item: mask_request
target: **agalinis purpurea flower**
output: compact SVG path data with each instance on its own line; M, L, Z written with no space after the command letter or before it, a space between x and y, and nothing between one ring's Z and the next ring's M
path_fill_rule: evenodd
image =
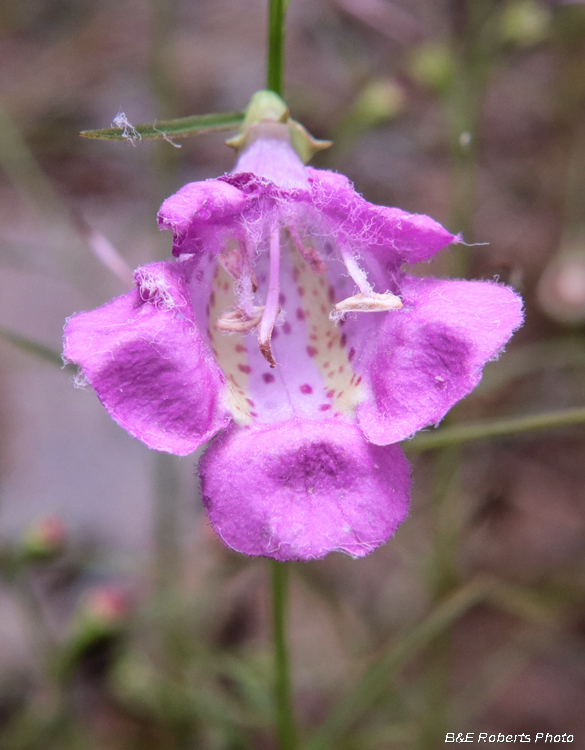
M318 559L334 549L361 558L386 541L406 517L409 500L409 468L398 443L424 427L438 423L452 405L478 385L484 363L495 357L522 320L522 302L512 289L492 282L422 278L406 274L402 265L428 260L456 238L430 218L367 203L342 174L305 167L297 152L310 143L303 130L284 115L274 95L266 95L272 106L247 121L237 144L241 151L233 173L185 186L161 205L159 225L173 232L175 260L151 263L135 271L136 289L98 309L71 317L65 331L65 358L77 364L112 417L131 434L154 449L184 456L215 437L200 462L203 498L213 527L227 546L246 554L289 560Z

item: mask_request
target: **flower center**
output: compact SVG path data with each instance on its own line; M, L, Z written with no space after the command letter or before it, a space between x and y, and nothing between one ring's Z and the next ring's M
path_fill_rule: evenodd
M220 265L234 280L234 292L237 303L231 307L226 307L220 317L216 319L215 326L221 331L232 333L247 333L257 328L259 350L272 369L277 365L272 349L272 333L281 310L279 306L280 286L280 261L281 245L288 246L290 251L300 255L309 270L318 275L327 274L328 268L321 255L309 238L302 238L295 227L285 229L277 228L271 232L269 240L269 264L268 281L265 304L259 306L254 304L254 295L259 287L252 266L249 247L243 239L236 243L228 243L219 259ZM381 294L374 292L364 272L349 249L341 247L340 254L348 274L358 287L359 292L334 304L328 316L335 322L342 320L346 313L383 312L400 309L402 305L400 298L389 292Z
M273 421L277 415L306 413L351 414L363 396L360 376L352 368L356 352L348 343L342 315L336 313L334 304L350 281L339 261L330 259L331 251L317 249L310 237L301 238L295 231L280 229L270 234L268 253L258 255L255 264L257 279L246 260L242 260L243 244L231 244L216 269L209 306L208 332L213 351L228 380L228 404L238 423L248 425L257 417L261 421ZM265 305L254 305L254 288L265 298ZM332 263L334 282L328 282L326 258ZM371 311L373 291L361 293L370 300L367 309Z

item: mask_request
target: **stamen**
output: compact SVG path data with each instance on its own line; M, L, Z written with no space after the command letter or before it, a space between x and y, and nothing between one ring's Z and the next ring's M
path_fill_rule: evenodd
M391 293L379 294L372 291L366 293L360 293L354 296L345 299L335 304L334 309L330 317L334 319L341 317L349 312L383 312L400 309L403 305L399 297Z
M241 282L248 281L253 294L257 291L258 284L251 265L248 250L243 240L239 240L239 246L227 245L219 256L218 260L220 264L229 275L235 280Z
M279 282L280 278L280 231L278 228L272 232L270 239L270 260L269 283L265 306L260 324L258 338L260 351L273 369L276 365L271 348L271 341L272 331L277 317L280 311L278 304L280 289Z
M311 267L312 271L318 274L326 274L328 269L319 252L312 244L307 246L294 227L289 227L290 236L295 246L303 258L309 265Z
M349 274L356 284L362 294L368 295L368 294L372 293L372 286L368 283L366 274L359 266L355 259L354 255L348 249L341 245L339 249L341 253L343 261Z
M354 256L347 247L339 246L343 261L349 274L356 284L360 291L357 295L342 300L334 305L334 309L330 315L331 319L336 320L343 317L347 312L384 312L402 308L402 302L399 297L389 292L382 294L374 292L368 281L365 273L358 264Z
M216 328L223 331L242 333L248 332L260 324L264 307L258 307L253 304L255 292L257 288L257 282L251 266L248 249L244 241L240 240L238 245L231 244L226 246L219 257L220 266L235 280L234 290L237 301L237 307L232 310L225 311L216 322Z
M225 311L216 322L216 328L223 331L237 333L244 333L248 332L254 328L261 322L264 306L253 307L251 315L241 309L236 309L232 311Z

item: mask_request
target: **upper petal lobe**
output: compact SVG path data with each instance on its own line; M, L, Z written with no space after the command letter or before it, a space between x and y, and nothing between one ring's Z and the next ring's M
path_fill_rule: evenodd
M237 188L224 181L212 179L208 181L188 183L176 193L165 200L160 209L158 217L159 228L173 230L173 255L205 251L219 252L226 229L232 227L241 213L246 203L246 196Z
M351 182L343 175L334 172L308 168L307 172L310 176L314 204L330 221L339 241L357 249L369 250L382 262L394 266L404 262L413 263L430 259L440 250L458 239L438 223L426 215L410 214L399 209L371 204L355 191Z

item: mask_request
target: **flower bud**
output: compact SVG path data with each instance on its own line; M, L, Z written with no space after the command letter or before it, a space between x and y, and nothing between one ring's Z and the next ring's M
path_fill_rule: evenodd
M452 52L446 44L438 42L433 42L420 45L412 50L409 60L409 73L417 83L434 91L441 92L445 91L452 82L455 68Z
M515 0L506 5L502 13L500 21L500 30L504 41L523 47L528 47L540 43L546 39L549 32L551 15L550 10L537 0Z
M91 589L86 595L82 601L80 614L83 619L96 624L100 624L108 628L116 628L125 621L130 611L130 603L128 595L120 586L109 584L104 584Z
M27 528L22 537L22 548L26 559L36 561L49 559L55 557L63 551L67 543L69 534L67 527L61 518L54 516L48 516L37 521Z

